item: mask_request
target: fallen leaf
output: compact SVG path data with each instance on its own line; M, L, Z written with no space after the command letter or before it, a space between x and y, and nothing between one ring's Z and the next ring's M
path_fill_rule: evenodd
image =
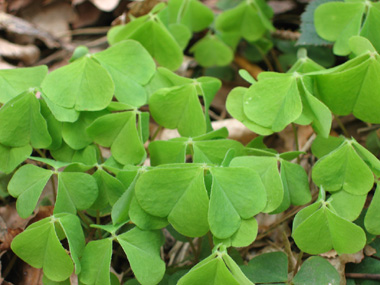
M69 3L63 2L55 2L49 5L41 7L41 5L33 5L23 10L22 10L21 14L23 18L29 21L42 30L49 33L55 37L65 42L69 42L71 40L71 36L68 32L70 31L70 23L74 21L76 17L76 14L72 7Z
M6 13L0 12L0 30L5 30L8 34L8 36L12 35L25 36L21 38L19 36L17 43L26 44L34 42L34 39L38 39L45 43L47 47L52 48L57 48L61 46L60 42L47 32L35 27L27 21L18 17L11 15Z
M99 18L102 13L99 9L89 2L79 3L75 8L76 8L76 12L78 15L74 21L72 22L72 26L75 30L76 29L94 24Z
M20 60L27 65L31 65L35 63L39 58L40 54L40 50L34 45L20 45L9 42L3 39L0 39L0 55L6 58L12 59L15 60Z
M2 60L0 56L0 69L12 69L17 67L15 66L10 64Z

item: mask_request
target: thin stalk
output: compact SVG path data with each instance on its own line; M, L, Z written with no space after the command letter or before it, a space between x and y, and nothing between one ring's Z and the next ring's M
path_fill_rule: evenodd
M80 218L84 223L87 227L88 228L90 228L90 221L89 223L88 219L82 211L77 211L77 213Z
M294 135L295 145L296 151L299 151L300 147L299 146L298 131L298 130L295 124L293 123L292 122L292 127ZM297 163L300 164L300 158L301 157L297 156Z
M207 233L208 239L208 241L210 245L211 250L214 246L213 241L213 240L212 236L210 232Z
M347 130L342 122L338 116L334 116L336 121L343 132L345 137L349 138L350 136Z
M15 254L10 261L7 266L4 270L2 274L2 278L5 279L8 275L12 269L17 259L17 257Z
M293 272L293 276L295 276L297 273L302 261L303 253L305 253L301 250L297 258L297 262Z
M98 210L96 210L96 224L100 225L101 224L100 221L100 211ZM101 229L97 229L97 231L99 239L100 239L102 238L101 233Z
M271 51L270 49L271 55L275 63L276 67L279 72L284 73L284 71L279 61L275 51L273 50L275 49L271 49Z
M39 149L35 148L34 150L43 158L46 158L46 155Z
M57 193L56 187L55 176L57 174L53 174L51 177L51 181L50 179L52 185L53 199L54 204L56 203L56 199Z
M194 259L195 263L198 263L199 262L199 258L201 253L202 245L203 238L199 238L198 241L197 246L197 250L196 255Z
M150 141L154 141L157 136L162 129L163 128L161 125L159 126L158 127L151 138Z
M197 263L195 259L196 259L196 252L197 252L194 244L192 239L188 237L186 237L189 243L193 253L194 257L194 261L195 265Z

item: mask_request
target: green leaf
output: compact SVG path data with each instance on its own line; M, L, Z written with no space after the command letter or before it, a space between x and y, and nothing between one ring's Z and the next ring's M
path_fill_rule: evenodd
M302 114L304 116L313 122L311 126L315 129L316 133L326 138L329 136L332 122L332 115L330 110L319 100L312 95L307 88L305 82L303 82L307 79L300 80L301 88L299 88L303 107Z
M57 149L62 146L62 123L57 120L47 105L45 100L39 100L41 109L41 113L46 121L49 134L51 136L52 142L49 146L48 149L52 150Z
M228 140L220 139L222 140L198 141L193 141L192 146L193 144L193 163L203 163L221 165L226 155L229 150L234 150L235 152L234 156L243 155L243 148L242 144L236 141L232 140Z
M5 103L13 98L23 92L40 86L48 71L47 66L41 64L41 66L25 68L9 69L0 70L0 103L4 104Z
M318 94L321 99L331 110L334 114L341 115L347 115L352 112L358 118L366 122L375 123L380 123L380 118L378 111L380 105L380 101L378 93L380 89L380 82L376 80L380 75L380 56L377 54L365 54L353 59L338 67L339 69L334 69L327 73L315 76Z
M374 182L374 178L370 169L355 151L351 142L347 141L344 144L329 154L321 158L313 167L312 174L313 181L319 186L323 186L325 190L332 192L337 191L342 189L353 195L364 195L370 191Z
M55 231L54 223L51 222L51 218L46 218L30 226L23 232L15 237L12 242L11 247L12 249L19 257L32 266L36 268L42 268L46 276L53 281L64 281L70 276L74 269L73 262L62 246Z
M300 116L302 112L302 104L298 88L297 87L297 76L287 74L283 75L278 74L275 78L268 78L264 80L260 80L249 88L247 92L244 96L244 112L249 119L258 124L266 128L270 128L274 131L280 131Z
M380 176L380 162L377 158L376 156L375 156L365 148L353 139L352 142L352 144L355 150L359 155L361 158L368 166L374 174L378 177Z
M327 155L339 147L344 141L345 143L345 138L341 136L342 137L336 137L330 136L327 138L321 137L323 136L317 136L313 142L312 147L311 147L313 155L320 159L321 158L326 155Z
M149 144L149 148L150 160L152 166L156 166L161 164L174 163L186 163L186 156L187 142L179 141L168 141L154 141Z
M89 208L95 201L98 195L98 187L94 178L90 175L86 173L74 172L63 172L58 174L58 190L54 213L59 213L63 212L75 214L77 210L84 210Z
M22 218L26 218L30 216L34 210L37 204L39 198L45 186L53 173L51 170L44 169L31 164L27 164L18 169L10 181L8 185L8 190L11 195L17 199L16 207L19 214Z
M209 35L203 38L190 48L190 52L193 52L196 60L199 64L205 67L220 66L225 66L231 63L234 57L233 50L222 41L215 36Z
M184 50L187 46L189 42L192 37L192 33L191 32L187 27L186 25L181 24L177 23L173 23L168 26L168 29L173 37L174 37L176 41L182 50Z
M165 218L154 216L146 212L140 205L135 197L133 196L131 200L130 205L128 208L129 212L129 216L132 222L138 226L140 228L144 230L156 230L161 229L165 227L169 224L167 218Z
M243 272L252 282L259 283L268 283L287 282L288 278L288 259L285 253L280 251L278 252L273 252L261 254L257 256L250 260L247 266L241 266Z
M349 43L350 48L352 52L355 56L359 56L365 53L371 52L376 53L376 50L372 44L369 40L363 37L358 36L354 36L350 38Z
M183 136L190 137L202 135L206 132L206 124L204 115L200 104L195 86L191 84L176 87L159 89L151 97L149 101L149 105L152 117L154 118L156 122L166 128L173 129L177 128L179 133Z
M346 55L350 53L348 42L349 38L359 34L363 15L365 8L364 2L334 2L321 5L315 10L314 21L317 33L323 38L329 41L337 41L334 45L334 53L338 55Z
M361 29L360 35L368 39L376 49L376 50L380 51L380 37L376 31L377 31L376 27L378 27L380 23L380 13L379 6L374 6L379 4L377 3L371 3L370 1L370 4L366 3L368 6L368 11L366 15L365 21Z
M99 193L96 200L92 206L92 208L97 209L101 209L105 207L109 204L109 205L113 206L116 202L122 195L124 193L125 189L122 183L116 178L106 172L102 169L98 169L93 175L98 185Z
M227 168L211 168L210 171L213 177L210 201L210 206L208 214L208 219L211 231L213 235L220 239L225 239L232 236L240 227L241 219L249 219L260 212L265 208L267 202L265 189L257 172L248 168L242 167L229 167Z
M63 123L62 131L62 135L63 139L66 143L70 147L75 150L79 150L84 148L88 146L93 140L88 136L86 132L86 128L97 118L108 113L106 112L81 112L81 113L77 121L73 123L69 123L67 122Z
M226 105L227 110L230 114L230 115L238 120L242 123L249 129L254 132L263 136L272 134L274 132L270 128L266 128L261 126L249 119L245 113L243 108L245 100L244 99L246 93L248 89L243 87L235 87L229 94L227 98Z
M20 147L13 148L5 146L1 144L0 145L0 171L1 171L7 174L12 172L16 167L28 158L31 154L33 150L31 146L27 145Z
M111 152L114 158L121 164L138 164L142 162L146 155L145 149L143 145L141 135L136 128L136 112L122 112L120 113L116 113L105 115L95 120L87 129L88 135L97 143L102 146L111 148Z
M233 284L248 285L252 284L244 275L232 259L227 257L229 257L225 251L222 252L216 251L208 257L203 260L195 266L185 275L178 281L177 285L204 284Z
M284 192L284 198L282 203L276 211L277 212L287 210L290 204L300 206L298 205L303 205L311 201L311 196L307 174L301 165L295 164L281 159L281 167L280 174L283 186Z
M226 238L228 239L221 240L215 237L214 238L214 244L217 244L222 243L227 247L233 246L234 247L245 247L251 244L256 238L258 231L258 226L257 222L255 218L251 218L249 219L242 219L240 225L239 229L230 237Z
M124 26L120 27L116 27L109 32L108 39L111 45L112 45L122 40L128 39L132 39L140 42L149 53L156 59L159 64L172 70L176 70L181 65L183 58L182 50L174 38L160 20L154 15L150 15L150 17L145 16L138 18Z
M365 227L368 232L378 235L380 232L380 211L379 207L380 203L380 187L378 183L373 198L372 196L372 200L365 217L364 222Z
M110 271L112 251L112 239L102 239L89 242L85 248L81 262L82 266L82 270L79 276L79 281L85 284L104 285L110 285Z
M169 23L180 23L185 25L193 32L199 32L208 27L213 21L214 16L212 10L198 0L184 0L186 1L178 0L171 0L168 4Z
M293 231L292 235L298 247L305 252L312 254L317 254L327 252L333 248L339 253L345 253L349 254L354 253L362 249L366 242L366 237L364 231L358 226L332 212L322 200L303 209L296 216L293 225Z
M300 284L308 284L312 285L313 284L317 285L322 284L329 284L333 285L336 284L340 284L341 279L339 274L335 268L328 261L321 257L317 256L312 256L305 261L296 275L292 280L295 285Z
M85 239L79 218L75 215L63 213L64 214L58 214L54 216L58 221L62 228L69 244L70 251L70 255L74 262L75 266L75 274L79 274L81 270L80 258L82 254L85 247Z
M341 190L332 194L328 200L330 204L334 209L339 216L346 219L350 221L356 220L359 216L363 208L366 201L367 195L353 195L343 190Z
M5 146L12 147L23 147L28 144L30 144L36 148L45 148L49 146L52 141L48 131L46 122L40 111L40 105L33 92L25 92L15 97L6 103L0 110L0 121L2 122L0 128L0 143Z
M160 248L164 242L160 231L143 231L136 227L131 230L123 234L117 236L117 241L119 242L126 254L131 267L138 281L143 284L157 284L162 279L165 272L165 264L163 260L161 260L160 253Z
M267 30L272 30L274 29L269 20L272 15L265 15L262 10L258 5L259 1L245 1L240 4L234 8L228 10L222 13L217 17L215 25L217 30L224 32L238 32L242 37L248 41L255 41L261 38ZM263 3L267 8L266 3Z
M98 111L106 108L111 101L114 93L114 85L111 77L107 71L90 56L85 56L70 64L53 71L47 75L41 86L44 93L50 101L61 107L78 111ZM70 85L66 83L70 81Z
M41 97L44 101L57 121L64 122L75 122L78 118L80 114L80 112L75 110L76 109L62 107L54 103L43 93L41 93Z
M153 60L149 54L140 43L131 40L127 40L114 45L111 47L101 52L95 54L94 56L109 73L111 76L115 85L115 95L118 101L137 107L144 105L147 101L147 95L142 85L147 84L155 72L156 66Z
M284 193L282 182L280 176L278 172L277 159L276 157L237 157L232 160L230 164L231 167L241 166L250 168L258 172L265 187L267 195L267 202L266 206L262 212L271 212L278 208L283 201Z
M208 206L208 198L203 179L203 168L195 166L191 166L184 168L175 168L171 167L160 169L154 169L142 174L136 184L135 193L137 199L142 208L151 215L164 218L167 217L169 221L178 232L190 237L203 236L209 229L207 218Z

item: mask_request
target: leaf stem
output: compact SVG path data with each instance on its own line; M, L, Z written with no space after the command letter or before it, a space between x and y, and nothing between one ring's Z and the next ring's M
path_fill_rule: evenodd
M43 158L46 158L46 155L39 149L35 148L34 150Z
M347 130L342 122L339 117L340 116L335 115L334 117L339 126L343 132L344 136L348 138L350 137L350 136Z
M5 279L8 275L12 269L17 259L17 255L13 255L12 259L10 261L7 266L4 270L2 274L2 278Z
M51 181L50 179L52 185L53 199L54 204L56 203L56 199L57 193L56 185L55 176L57 174L53 174L51 177Z
M153 135L150 140L150 141L154 141L157 136L163 128L160 124L157 129L155 131Z
M195 259L196 259L196 252L197 252L194 244L192 239L188 237L186 237L189 243L193 253L194 257L194 261L195 265L197 263Z
M214 246L213 242L213 239L211 233L212 232L208 232L207 234L208 238L208 241L210 245L210 247L212 250Z
M293 272L293 278L296 275L301 264L304 251L303 253L302 249L298 255L296 265Z
M294 135L295 145L296 151L299 151L300 147L299 146L298 131L298 130L295 124L293 123L292 122L292 127ZM297 156L297 163L300 164L300 158L301 157Z

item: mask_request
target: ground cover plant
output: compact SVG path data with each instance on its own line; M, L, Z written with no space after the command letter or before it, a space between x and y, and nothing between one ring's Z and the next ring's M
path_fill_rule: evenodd
M360 284L361 273L376 273L379 265L380 205L380 164L375 151L370 151L348 133L338 116L351 116L369 125L380 124L380 35L377 27L380 20L380 2L358 1L335 2L314 0L303 15L301 43L289 69L264 71L257 76L246 70L238 71L246 85L236 87L229 92L226 103L227 112L259 136L247 144L231 139L226 128L214 129L210 115L211 104L223 83L215 76L203 75L190 78L174 73L183 63L183 53L192 53L199 65L205 68L229 66L235 53L245 45L260 51L260 61L276 42L270 35L276 30L272 23L273 11L264 0L219 1L221 11L217 15L199 0L171 0L158 4L148 13L109 30L107 37L110 47L92 54L86 47L77 47L68 64L50 72L45 65L0 71L0 170L9 195L17 200L16 206L19 217L28 218L43 204L55 206L52 214L36 220L12 238L11 249L21 259L35 268L43 268L43 284L244 284L337 284L348 282ZM265 138L289 127L293 127L296 144L294 150L280 153L264 144ZM317 162L307 171L300 162L308 150L298 148L298 126L311 126L315 135L311 151ZM259 254L249 260L242 258L271 231L279 232L285 249ZM173 264L163 258L169 239L187 243L191 250L186 264ZM311 59L312 49L306 47L317 42L328 43L336 55L342 56L338 65L326 64L326 57ZM367 255L345 272L327 260L329 255L350 258L364 251ZM166 140L155 139L158 132L162 128L177 130L179 136ZM264 231L259 231L261 218L280 215L280 220ZM118 275L111 265L121 255L125 260ZM341 126L343 135L339 136L331 128L335 122ZM150 120L161 126L155 133L150 130ZM280 226L290 223L292 230L290 235ZM368 279L380 278L375 274L365 274ZM202 37L194 42L194 33Z

